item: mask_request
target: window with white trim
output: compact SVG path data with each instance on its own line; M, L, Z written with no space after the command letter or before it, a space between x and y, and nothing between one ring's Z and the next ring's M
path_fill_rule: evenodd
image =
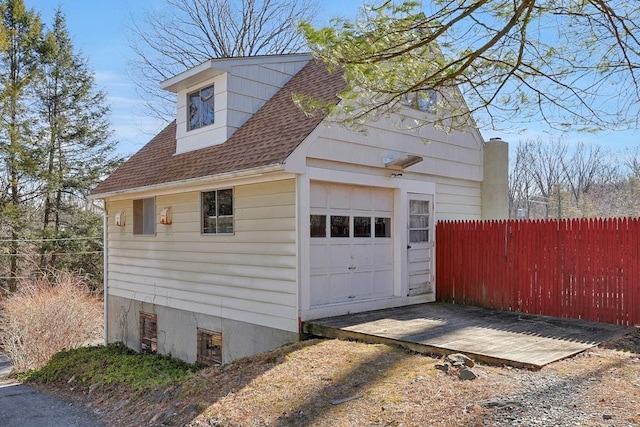
M188 113L188 130L194 130L214 123L215 116L214 111L214 85L200 89L187 95Z
M234 230L233 190L234 189L223 189L204 192L201 193L202 219L202 233L207 234L232 234Z

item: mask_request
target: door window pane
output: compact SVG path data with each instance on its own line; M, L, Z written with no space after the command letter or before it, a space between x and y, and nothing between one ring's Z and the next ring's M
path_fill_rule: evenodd
M424 243L429 241L429 226L430 222L429 207L429 201L419 200L410 200L409 207L409 243Z
M310 215L310 237L317 237L321 238L326 237L326 215Z
M391 218L381 217L383 218L375 218L375 238L391 238Z
M350 216L331 216L331 237L349 237L350 235L349 224Z
M359 217L355 216L354 219L354 237L371 237L371 217Z

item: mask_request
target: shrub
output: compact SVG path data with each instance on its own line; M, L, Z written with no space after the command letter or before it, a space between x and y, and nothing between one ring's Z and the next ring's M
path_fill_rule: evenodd
M13 363L15 371L20 372L41 367L46 364L52 355L60 351L100 342L103 338L103 306L99 295L91 293L81 277L65 272L58 272L52 276L43 277L21 284L18 291L5 297L0 303L0 344Z
M26 372L20 375L20 379L25 381L45 383L68 382L71 377L86 385L125 385L135 390L151 390L161 387L166 387L180 382L193 375L197 370L195 366L165 355L151 354L139 354L128 348L121 343L113 343L106 346L95 346L78 348L60 352L55 354L46 365L39 369Z

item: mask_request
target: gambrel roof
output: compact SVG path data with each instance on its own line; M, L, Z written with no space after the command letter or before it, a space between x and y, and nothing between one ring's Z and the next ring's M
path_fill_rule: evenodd
M310 115L306 114L293 102L293 94L305 95L324 102L339 102L337 95L344 87L345 83L342 73L330 73L320 61L312 60L295 75L224 143L176 155L176 121L170 124L91 192L94 197L110 193L193 179L273 165L282 164L297 146L317 127L324 117L322 114Z

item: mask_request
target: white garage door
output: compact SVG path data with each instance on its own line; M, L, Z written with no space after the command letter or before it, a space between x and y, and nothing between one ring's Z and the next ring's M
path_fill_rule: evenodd
M311 253L311 306L315 307L329 304L388 297L393 294L392 218L393 206L393 191L388 189L333 184L313 182L311 186L311 214L310 219Z

